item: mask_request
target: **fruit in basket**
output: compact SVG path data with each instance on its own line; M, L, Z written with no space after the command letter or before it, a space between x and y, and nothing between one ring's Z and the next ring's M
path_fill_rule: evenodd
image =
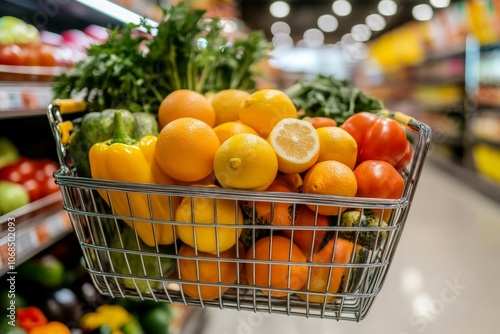
M248 133L258 135L256 131L247 125L241 122L237 121L232 121L228 122L225 122L213 128L218 137L221 144L229 138L237 134L242 133Z
M318 162L329 160L333 160L341 162L348 166L349 168L354 169L356 165L357 157L357 144L354 138L345 130L339 127L328 126L317 129L320 145L318 160Z
M319 162L308 170L303 179L303 193L330 195L350 197L356 196L357 186L356 178L352 170L347 166L340 162L332 160L325 161ZM337 215L339 211L343 211L347 208L342 206L342 210L337 206L331 206L321 205L317 207L318 213L325 215ZM311 210L316 211L316 205L308 205Z
M162 282L156 280L146 281L147 278L156 279L164 278L171 274L176 268L176 259L162 256L159 261L157 256L151 255L140 255L126 251L140 251L154 254L158 253L156 247L147 245L139 238L137 240L134 230L128 226L124 225L121 231L117 231L111 238L110 247L123 251L114 251L110 250L109 255L110 264L112 265L115 273L124 275L130 277L119 278L119 281L123 280L124 286L130 289L137 290L141 293L147 294L151 293L149 287L154 290L161 290L163 286ZM170 248L163 246L159 246L160 253L164 255L170 253ZM139 277L143 279L134 279L130 276Z
M175 184L173 180L161 170L155 158L155 150L157 143L157 137L152 135L146 136L139 140L135 140L128 135L119 110L114 113L114 135L113 139L95 144L90 148L89 155L90 169L93 178L98 179L135 183L166 184ZM134 221L126 219L124 221L131 226L135 225L138 235L147 245L152 246L159 244L170 244L174 242L174 235L173 226L165 224L155 224L153 229L153 224L139 219L151 219L172 220L170 209L174 210L179 202L179 198L160 195L149 195L142 193L128 193L120 191L107 191L102 189L98 191L101 196L112 209L115 215L131 217Z
M72 134L69 140L69 148L68 152L73 161L73 164L76 168L79 176L87 177L91 177L89 161L88 155L91 147L95 144L113 138L114 132L114 115L116 110L120 111L126 133L130 137L138 140L147 135L158 135L158 124L155 116L148 113L139 112L133 113L124 109L107 109L100 112L90 112L84 115L80 124Z
M333 127L337 126L337 122L333 119L328 117L323 117L319 116L313 117L306 116L301 119L304 120L312 124L315 129L318 129L324 127L328 127L333 126ZM300 116L301 112L299 112Z
M236 201L223 199L217 199L215 203L213 198L201 197L184 197L175 212L175 221L182 223L196 223L195 227L188 225L181 224L176 226L176 232L179 238L185 243L201 251L214 254L225 251L234 246L242 232L242 229L235 226L239 225L243 225L243 214Z
M179 265L178 269L180 279L184 282L192 282L196 284L182 283L181 285L183 293L193 298L208 300L214 299L225 293L229 288L228 284L233 284L237 281L238 275L238 263L233 260L237 259L236 246L222 252L218 256L212 253L208 253L200 251L196 252L194 248L188 245L182 245L179 251L179 256L185 256L185 259L179 259ZM221 286L211 285L204 285L203 283L219 284ZM244 259L244 254L239 253L240 257ZM224 259L231 259L234 261L224 261Z
M331 238L323 248L313 255L312 263L319 264L324 263L326 266L312 266L310 272L310 281L303 286L303 290L309 292L314 292L320 294L308 294L298 293L299 297L312 303L322 303L326 300L328 302L334 301L335 297L327 297L323 294L327 292L336 294L341 286L342 279L348 270L346 267L337 267L332 264L345 264L350 263L354 247L353 243L345 239L339 238Z
M298 226L306 226L310 227L315 226L324 227L329 226L329 221L327 216L319 214L313 211L305 205L300 205L294 220L293 225L296 226L293 231L293 236L292 234L292 230L288 229L282 231L283 235L291 239L302 251L308 260L310 259L310 255L316 253L324 240L327 230L314 229L301 230Z
M161 129L174 120L186 117L197 119L204 122L212 128L215 124L216 116L214 108L206 96L193 90L185 89L180 89L171 92L163 99L158 110L158 118Z
M248 125L257 131L262 138L267 138L274 126L281 120L287 118L297 118L297 111L294 105L288 96L282 91L275 89L261 89L253 93L246 99L242 103L239 114L239 119L244 123Z
M0 216L26 205L30 202L29 195L26 189L21 185L13 182L5 181L0 181Z
M264 190L271 185L277 174L278 170L278 162L275 151L272 147L265 139L253 134L236 134L224 142L216 152L214 158L213 167L215 175L219 183L225 188L249 190Z
M255 224L262 225L291 226L294 207L293 204L284 202L262 201L251 202L249 201L241 201L241 207L246 216L251 218L252 221L255 221ZM264 191L271 192L293 192L288 188L279 184L272 184Z
M367 160L358 165L354 171L358 186L356 196L359 197L393 199L401 198L404 190L404 180L400 173L391 165L387 162L378 160ZM389 220L392 210L386 209L383 214L383 219L387 221ZM377 209L373 212L379 216L382 211Z
M276 297L280 297L287 296L287 292L274 289L281 289L300 290L305 285L308 275L308 268L306 264L306 258L298 246L293 243L288 238L281 236L275 235L261 238L247 251L246 259L249 260L246 264L246 273L249 284L261 288L262 293ZM288 261L293 263L289 264L273 263L273 261ZM250 262L257 259L258 263Z
M317 131L309 122L292 118L285 118L278 122L271 131L267 139L275 151L278 159L278 169L281 173L290 174L295 174L304 172L317 162L320 150L320 143Z
M349 210L342 213L339 226L347 227L351 228L354 227L354 229L346 231L339 231L338 236L356 243L368 249L372 249L376 244L379 248L387 237L387 231L375 229L378 227L387 227L387 223L378 216L371 210L365 210L362 212L354 210ZM356 231L355 227L373 227L375 231Z
M162 170L171 177L177 180L187 182L200 180L212 173L214 164L214 157L220 146L219 139L214 131L207 123L191 117L183 117L172 121L162 128L158 136L158 141L156 146L155 157Z
M239 114L242 102L251 95L249 93L240 89L224 89L216 93L211 97L210 101L214 109L216 115L215 126L228 122L237 121L239 120Z
M392 119L386 117L382 117L366 112L360 112L347 119L341 127L349 133L356 140L358 147L358 163L368 160L381 160L386 161L393 166L397 166L401 160L405 158L405 153L407 150L407 139L405 130L400 123Z

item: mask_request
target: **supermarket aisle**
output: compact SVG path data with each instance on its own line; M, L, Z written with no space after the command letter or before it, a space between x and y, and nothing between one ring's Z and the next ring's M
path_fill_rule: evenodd
M366 318L359 323L304 318L211 309L207 310L207 323L202 334L257 334L294 333L341 334L374 333L393 334L469 334L497 333L500 292L498 281L500 274L500 205L484 197L428 162L424 169L409 217L393 263L383 288Z

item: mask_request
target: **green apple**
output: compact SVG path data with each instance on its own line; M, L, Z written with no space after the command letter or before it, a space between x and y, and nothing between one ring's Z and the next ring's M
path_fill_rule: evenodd
M10 164L12 164L19 160L20 156L19 152L17 148L9 139L5 138L0 138L0 168L1 168Z
M16 183L5 181L0 181L0 215L2 215L12 211L29 203L30 200L28 191L21 185Z

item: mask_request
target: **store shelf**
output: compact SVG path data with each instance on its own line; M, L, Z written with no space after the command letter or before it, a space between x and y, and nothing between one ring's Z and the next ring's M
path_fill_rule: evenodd
M500 184L490 180L480 175L475 171L469 168L463 166L437 154L427 156L429 161L430 162L446 171L474 189L493 200L500 202Z
M59 240L71 232L72 228L67 213L62 210L62 198L60 192L57 192L20 208L0 217L0 275L13 271L20 264Z
M0 82L0 118L7 118L24 117L45 114L47 105L53 100L53 94L51 88L50 83L36 82Z

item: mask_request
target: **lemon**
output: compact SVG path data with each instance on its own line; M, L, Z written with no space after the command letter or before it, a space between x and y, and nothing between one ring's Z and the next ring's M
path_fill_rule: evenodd
M222 90L214 94L210 97L210 101L215 111L216 116L215 125L216 126L227 122L239 120L239 113L242 102L251 94L243 90L235 89L225 89L227 90Z
M258 135L258 134L254 129L247 125L239 121L229 121L231 122L226 122L219 125L213 128L214 131L218 137L221 144L226 140L236 134L241 133L249 133L253 134Z
M239 114L239 119L244 123L248 125L257 131L261 137L266 138L277 123L281 120L287 118L297 118L297 110L291 99L282 91L275 89L262 89L253 93L246 99L242 103Z
M278 167L278 163L275 151L267 141L257 135L251 134L236 134L225 141L215 153L214 162L214 172L217 179L223 188L227 188L249 190L265 190L273 181L277 175Z
M176 232L178 236L184 243L201 251L214 254L228 250L235 245L243 229L228 226L243 225L243 217L242 212L238 205L233 200L217 199L214 206L214 199L203 197L185 197L177 208L175 214L175 220L184 223L191 223L193 222L199 226L194 227L189 225L176 225Z
M287 118L278 122L269 135L268 141L276 152L278 160L278 170L283 173L288 174L292 174L301 173L307 171L311 166L315 164L319 156L320 144L318 134L310 122L293 118Z

